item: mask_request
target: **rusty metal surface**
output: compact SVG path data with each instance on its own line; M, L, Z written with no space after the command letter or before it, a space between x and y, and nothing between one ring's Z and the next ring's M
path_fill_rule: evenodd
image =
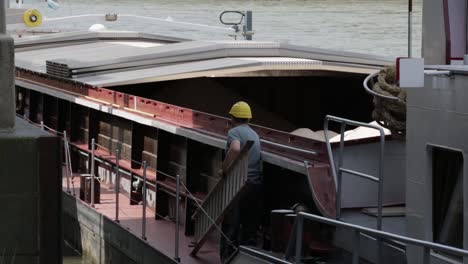
M62 90L101 101L115 107L124 108L150 114L154 119L169 122L180 126L197 130L209 132L224 138L230 126L230 121L226 118L206 113L145 98L131 95L66 79L54 77L41 73L31 71L17 67L16 77L42 84L54 89ZM290 146L318 152L321 155L315 156L293 151L290 151L291 157L300 160L306 159L311 161L315 160L326 161L325 143L315 140L297 136L284 132L255 125L251 125L261 138L267 140ZM281 155L286 151L274 146L268 146L266 143L265 148Z
M330 166L327 164L321 163L323 164L315 164L311 166L308 166L307 176L312 189L312 194L317 207L321 213L328 217L332 218L336 218L336 191L334 179L330 170Z
M16 75L18 79L37 83L49 88L63 91L87 98L112 107L130 111L154 119L197 131L209 135L224 138L230 126L230 121L226 118L145 98L123 93L70 80L53 77L43 73L39 73L17 67ZM323 142L260 126L252 125L262 139L285 145L315 152L317 155L287 149L266 143L261 144L264 150L282 157L302 162L307 160L311 166L308 170L313 197L320 211L325 215L331 217L336 217L335 199L335 184L328 165L325 143ZM351 140L345 144L358 144L374 142L375 138Z

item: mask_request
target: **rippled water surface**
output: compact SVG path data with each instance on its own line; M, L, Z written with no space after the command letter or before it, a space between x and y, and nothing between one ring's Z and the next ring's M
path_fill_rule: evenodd
M288 41L291 43L330 49L360 52L392 56L403 56L407 54L407 0L253 0L249 1L235 0L109 0L98 0L60 1L60 9L54 10L47 7L43 0L25 0L24 6L38 8L49 18L86 14L102 14L106 13L131 14L178 21L204 24L214 26L222 26L217 17L223 10L252 10L254 15L254 39L261 40ZM179 26L169 23L130 18L123 21L104 24L109 28L127 30L149 32L179 37L195 39L230 39L227 34L216 32L208 28ZM62 29L87 29L91 25L100 21L88 18L81 18L68 21L62 20L51 23L47 23L46 28ZM414 13L414 51L415 55L420 55L421 23L421 0L415 0Z

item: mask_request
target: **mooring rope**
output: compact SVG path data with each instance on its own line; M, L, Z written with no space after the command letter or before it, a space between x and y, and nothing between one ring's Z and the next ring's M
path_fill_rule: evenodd
M406 92L397 85L396 74L396 66L389 66L380 71L377 77L377 82L373 85L372 90L380 94L387 96L393 96L398 98L398 100L389 100L385 98L374 96L373 102L374 104L374 109L371 116L382 126L389 129L392 133L392 135L404 137L406 130Z

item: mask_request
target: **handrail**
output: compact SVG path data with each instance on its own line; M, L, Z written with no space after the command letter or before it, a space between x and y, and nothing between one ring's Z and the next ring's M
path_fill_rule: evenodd
M263 143L264 143L272 145L283 148L291 150L305 153L306 154L317 155L319 154L315 151L308 150L300 148L289 146L287 145L274 142L262 139L259 140Z
M395 100L400 101L400 98L392 96L389 96L378 93L374 91L368 87L368 82L373 78L379 74L379 72L375 72L375 73L368 75L363 82L363 87L365 88L366 92L374 96L382 98L391 100Z
M182 187L195 203L197 210L200 210L220 233L233 247L237 248L223 232L219 226L203 208L201 204L197 201L198 199L193 195L185 184L180 181L180 175L174 176L170 175L159 170L155 171L177 181L176 196L176 201L180 200L180 187ZM115 217L115 222L120 223L119 216L120 169L119 163L120 157L120 148L116 148L116 154L115 183L114 183L116 192ZM174 247L175 254L174 259L178 262L180 262L179 251L179 233L178 231L179 219L176 215L175 242L175 249ZM51 128L47 127L41 121L41 124L37 124L26 118L17 114L17 116L34 125L41 127L42 129L47 128L46 132L65 135L64 140L66 140L66 132L61 133ZM240 155L237 156L226 171L229 171L231 166L239 161L245 152L249 151L253 143L252 141L247 141L246 145L241 150ZM146 219L145 215L146 205L146 195L142 196L145 198L142 221L142 239L146 241ZM143 166L144 174L146 174L147 167L145 161L141 163L137 161L131 160L132 162L136 162ZM93 173L89 173L87 174L80 174L81 177L94 177ZM146 185L144 185L142 192L146 194ZM93 138L93 145L100 146ZM68 140L64 143L68 144ZM99 176L94 178L99 179ZM108 149L109 153L112 151ZM105 157L103 160L107 160ZM72 196L75 196L74 192Z
M296 235L296 263L300 263L302 244L302 232L298 232L303 228L303 220L306 219L338 227L343 227L352 229L356 235L353 238L353 245L356 245L353 249L353 264L358 263L359 259L359 241L361 233L373 236L378 239L395 240L416 246L420 246L424 248L424 263L430 263L430 257L431 249L444 252L453 255L464 257L468 257L468 251L466 250L453 247L441 244L403 236L394 234L387 232L373 229L336 220L312 214L302 212L298 212L296 220L296 226L297 230Z
M375 125L365 123L337 117L329 115L326 115L324 123L324 135L332 173L335 179L337 193L336 202L337 218L340 219L341 205L341 181L342 171L369 180L376 181L378 184L378 206L377 227L378 231L382 229L382 225L383 183L384 153L385 133L382 127ZM380 133L380 146L379 169L379 175L378 180L368 177L369 175L346 169L343 171L342 165L343 163L344 135L346 125L361 126L378 130ZM333 154L328 136L328 124L330 120L341 123L340 141L339 158L338 165L334 164Z

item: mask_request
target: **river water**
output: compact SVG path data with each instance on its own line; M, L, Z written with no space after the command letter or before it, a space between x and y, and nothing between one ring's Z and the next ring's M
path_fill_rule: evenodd
M280 41L321 48L366 53L389 56L407 56L407 0L242 0L99 0L59 1L60 7L56 10L49 9L43 0L25 0L23 7L39 9L46 18L53 18L91 14L103 14L108 13L129 14L222 27L217 17L223 10L253 10L254 21L255 40ZM102 23L111 29L139 31L192 39L217 39L226 40L231 38L224 33L214 32L210 28L196 27L183 27L170 23L161 23L139 19L105 23L92 19L83 18L71 20L62 20L44 24L43 29L74 30L83 30L95 23ZM413 55L420 55L421 40L422 0L415 0L414 9ZM78 257L64 257L65 264L80 264L84 262ZM10 5L15 6L13 0Z
M48 18L85 14L102 14L106 13L133 14L171 20L203 24L214 26L222 26L218 19L218 15L225 10L253 10L254 21L255 40L289 41L291 43L323 48L391 56L407 56L407 0L244 0L85 0L74 1L68 0L59 0L60 6L56 11L47 7L43 0L25 0L24 7L33 7L38 9ZM214 32L210 29L199 27L181 27L173 24L137 19L131 19L124 22L114 22L105 24L108 28L126 30L140 31L193 39L231 39L227 34ZM422 0L414 0L414 16L413 53L420 56ZM87 18L82 18L68 22L64 20L59 22L47 23L47 28L62 29L85 29L97 21Z

